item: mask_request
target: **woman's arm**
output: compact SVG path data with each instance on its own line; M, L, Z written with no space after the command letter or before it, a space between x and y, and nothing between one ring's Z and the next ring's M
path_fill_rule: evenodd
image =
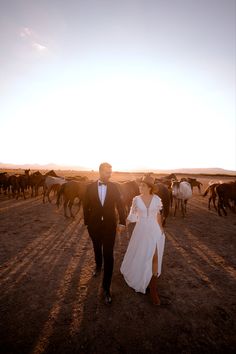
M132 224L132 222L136 222L138 221L137 208L136 201L136 197L134 197L132 201L132 204L126 221L126 225L127 225L131 222Z

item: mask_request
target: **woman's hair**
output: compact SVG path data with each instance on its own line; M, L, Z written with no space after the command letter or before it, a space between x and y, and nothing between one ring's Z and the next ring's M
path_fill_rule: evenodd
M144 176L143 178L142 176L141 183L145 183L150 189L150 194L154 194L154 187L155 187L154 183L154 179L150 176Z

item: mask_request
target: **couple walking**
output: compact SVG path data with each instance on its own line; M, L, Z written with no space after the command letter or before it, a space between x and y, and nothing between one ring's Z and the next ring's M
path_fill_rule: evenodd
M157 279L161 272L162 260L164 248L165 238L163 231L160 212L162 208L162 204L161 200L158 196L153 194L153 178L148 176L143 178L140 184L140 195L134 197L129 214L126 221L123 204L118 190L115 184L109 181L112 173L112 166L107 163L102 163L99 167L99 180L90 184L87 189L84 201L84 223L88 228L89 235L92 240L95 258L96 267L93 275L96 276L100 273L104 263L104 272L102 285L106 303L110 304L112 300L110 289L114 262L113 251L116 233L122 232L129 222L136 222L131 238L120 269L127 284L137 292L146 293L146 289L149 287L153 304L160 305L160 299L157 290ZM118 211L119 219L119 223L117 226L117 217L116 210Z

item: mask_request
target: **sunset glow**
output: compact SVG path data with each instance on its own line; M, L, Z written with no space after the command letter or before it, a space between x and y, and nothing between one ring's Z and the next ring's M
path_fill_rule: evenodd
M2 162L19 164L32 163L44 164L53 163L66 166L79 166L97 170L100 161L109 161L115 170L140 169L146 168L154 169L197 168L219 167L236 171L236 162L235 45L235 5L233 1L219 2L213 7L211 1L198 1L199 7L182 6L180 14L173 1L170 8L161 2L138 2L141 9L133 11L124 1L119 8L102 0L100 9L93 1L94 9L80 1L74 2L70 10L67 2L56 9L54 19L39 16L56 8L56 1L45 4L30 4L28 9L17 10L17 3L14 11L6 3L1 13L4 41L2 64L0 123L2 132L0 144ZM197 27L196 16L201 22L201 28ZM219 20L223 24L219 30Z

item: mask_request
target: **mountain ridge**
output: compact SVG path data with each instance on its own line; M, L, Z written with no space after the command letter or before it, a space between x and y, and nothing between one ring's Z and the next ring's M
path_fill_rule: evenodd
M161 173L166 173L166 174L170 173L203 174L221 174L236 175L236 171L223 169L224 168L212 167L207 168L189 168L167 169L141 169L129 170L125 169L124 171L114 171L117 172L141 172L145 173L149 172L163 174ZM0 169L20 169L43 170L62 170L85 171L91 171L94 169L88 167L80 166L65 166L52 163L47 164L43 165L39 164L19 164L1 163L0 161Z

